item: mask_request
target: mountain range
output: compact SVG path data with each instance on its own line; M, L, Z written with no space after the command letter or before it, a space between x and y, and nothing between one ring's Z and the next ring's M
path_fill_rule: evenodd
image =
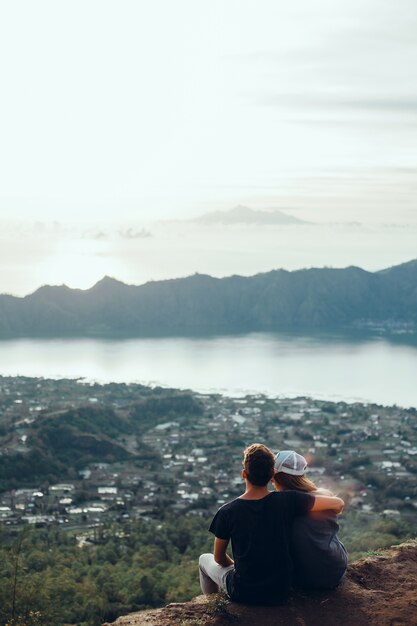
M277 270L248 277L234 276L219 278L198 274L183 278L146 283L140 286L128 285L109 277L105 277L88 290L72 289L66 286L44 286L28 296L20 297L0 294L0 337L111 335L119 334L129 336L164 335L182 335L198 333L225 333L288 329L296 330L350 328L382 325L388 329L417 329L417 259L382 271L368 272L358 267L309 269L293 271Z
M216 211L210 212L193 219L192 221L208 225L221 224L226 225L245 224L268 225L309 224L309 222L295 217L279 210L255 210L245 206L239 205L228 211Z

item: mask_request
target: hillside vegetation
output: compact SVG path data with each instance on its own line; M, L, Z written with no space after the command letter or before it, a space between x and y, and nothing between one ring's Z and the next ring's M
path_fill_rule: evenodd
M167 515L163 520L137 520L100 526L88 535L88 543L81 547L75 532L64 532L56 528L33 530L27 528L19 533L0 527L0 555L2 562L0 577L0 624L10 623L19 626L62 626L67 623L82 626L98 626L105 621L109 622L124 614L152 607L159 607L171 602L185 602L200 593L198 577L198 558L201 553L212 550L212 538L207 531L210 517L182 517ZM406 534L402 525L392 520L381 520L377 522L370 520L359 529L354 522L344 529L344 541L350 551L365 555L369 544L366 536L373 536L375 545L388 546L412 535L411 527Z
M415 616L416 606L415 591L417 583L417 542L409 542L369 556L362 560L350 565L342 583L335 591L311 592L300 591L294 593L288 605L277 607L265 607L242 605L229 602L220 593L209 597L200 596L188 603L173 603L162 609L136 613L118 619L113 626L229 626L234 623L240 626L334 626L339 623L345 626L412 626L416 624Z

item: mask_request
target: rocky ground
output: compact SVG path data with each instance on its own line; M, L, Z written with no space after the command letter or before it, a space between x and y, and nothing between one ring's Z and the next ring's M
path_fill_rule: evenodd
M112 626L232 626L314 626L417 626L417 542L411 542L394 547L351 564L343 582L336 591L315 593L299 592L295 593L286 607L254 607L229 603L221 595L208 598L200 596L187 603L171 604L161 609L140 612L119 618Z

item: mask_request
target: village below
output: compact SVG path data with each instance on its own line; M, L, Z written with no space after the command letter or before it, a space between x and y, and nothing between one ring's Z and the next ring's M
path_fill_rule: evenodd
M175 602L185 602L199 594L197 561L200 553L211 550L213 539L207 529L217 507L243 493L242 452L249 443L264 442L273 450L297 449L309 460L309 477L319 486L326 486L346 501L345 513L340 517L340 537L348 549L351 562L364 555L378 554L382 548L414 538L417 515L417 488L416 409L357 403L331 402L303 397L285 398L256 395L233 397L133 384L96 384L81 380L16 377L0 377L0 531L3 572L0 578L0 619L9 624L11 615L30 626L54 626L61 624L96 626L127 614Z
M309 459L309 476L319 485L325 485L343 497L348 504L341 528L354 517L358 525L367 526L376 518L389 521L388 527L404 528L415 523L417 512L415 478L417 471L417 448L415 444L416 410L365 404L334 403L306 398L268 398L260 395L234 398L158 388L153 389L135 384L88 384L80 380L51 380L18 377L0 379L1 395L0 434L1 439L0 518L3 525L11 527L27 524L37 527L58 526L75 533L80 546L95 542L104 522L124 523L133 518L158 519L168 513L193 516L206 516L242 492L241 458L244 447L254 441L265 442L272 450L297 449Z

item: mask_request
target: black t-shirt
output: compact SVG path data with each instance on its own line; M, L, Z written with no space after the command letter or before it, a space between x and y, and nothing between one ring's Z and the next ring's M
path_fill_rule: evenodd
M270 605L281 604L287 601L291 583L292 566L290 552L291 527L295 516L305 514L311 509L314 503L314 496L296 491L285 491L281 492L272 492L260 500L247 500L238 498L222 506L214 517L209 530L218 538L231 541L235 565L227 577L227 590L232 600L245 603Z

